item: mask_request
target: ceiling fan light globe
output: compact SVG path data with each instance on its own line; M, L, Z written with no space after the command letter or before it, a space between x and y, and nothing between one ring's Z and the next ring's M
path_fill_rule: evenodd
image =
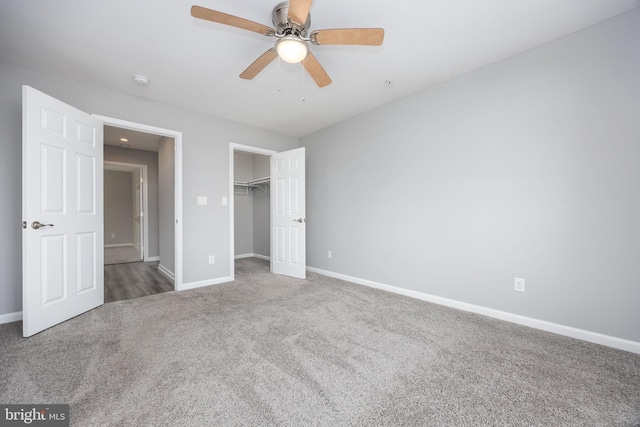
M298 63L304 60L308 53L308 47L305 42L294 37L285 37L278 40L276 44L276 49L280 58L285 61L291 63Z

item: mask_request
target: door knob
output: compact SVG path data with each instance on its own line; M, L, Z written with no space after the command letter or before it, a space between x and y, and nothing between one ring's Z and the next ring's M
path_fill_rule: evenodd
M43 224L38 221L33 221L31 225L32 228L37 230L38 229L49 226L55 226L52 224Z
M297 222L301 223L306 222L306 219L300 218L298 219L294 219L295 222Z

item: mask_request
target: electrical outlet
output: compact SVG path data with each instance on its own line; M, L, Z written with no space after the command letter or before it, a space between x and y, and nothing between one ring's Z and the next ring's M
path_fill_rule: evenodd
M210 257L209 255L209 264L214 264L215 262L215 256L211 255Z
M112 240L114 237L115 239L115 235L113 232L111 235Z
M515 278L514 281L514 290L520 292L525 292L525 279L523 278Z
M333 251L329 250L327 252L327 257L328 259L332 259L332 252Z

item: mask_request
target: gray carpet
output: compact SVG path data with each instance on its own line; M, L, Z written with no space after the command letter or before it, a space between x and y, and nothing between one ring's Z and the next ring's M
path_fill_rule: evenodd
M21 338L21 322L0 325L0 403L70 403L72 426L495 426L636 426L640 424L640 356L312 274L304 281L268 274L268 263L254 259L237 260L237 275L234 283L110 303L28 339Z

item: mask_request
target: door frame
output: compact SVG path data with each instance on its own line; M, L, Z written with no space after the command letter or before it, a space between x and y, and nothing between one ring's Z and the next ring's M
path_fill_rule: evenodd
M115 170L117 171L127 169L133 170L137 169L142 170L143 183L142 181L143 201L142 209L143 211L143 239L142 243L143 247L143 262L156 261L155 256L152 260L148 254L148 216L148 169L147 165L112 161L103 161L104 166L103 173L107 170ZM107 169L106 165L115 167Z
M234 207L235 203L234 188L234 180L235 176L234 171L234 155L236 151L241 152L264 155L270 157L275 154L277 154L278 151L234 143L229 143L229 201L230 227L230 276L232 281L235 280L235 238ZM272 237L271 234L271 224L270 227L270 241Z
M107 125L169 137L174 139L174 215L175 219L174 236L174 286L175 290L182 290L183 280L182 262L183 246L182 211L183 211L182 200L182 132L115 118L94 114L91 115L101 120Z

